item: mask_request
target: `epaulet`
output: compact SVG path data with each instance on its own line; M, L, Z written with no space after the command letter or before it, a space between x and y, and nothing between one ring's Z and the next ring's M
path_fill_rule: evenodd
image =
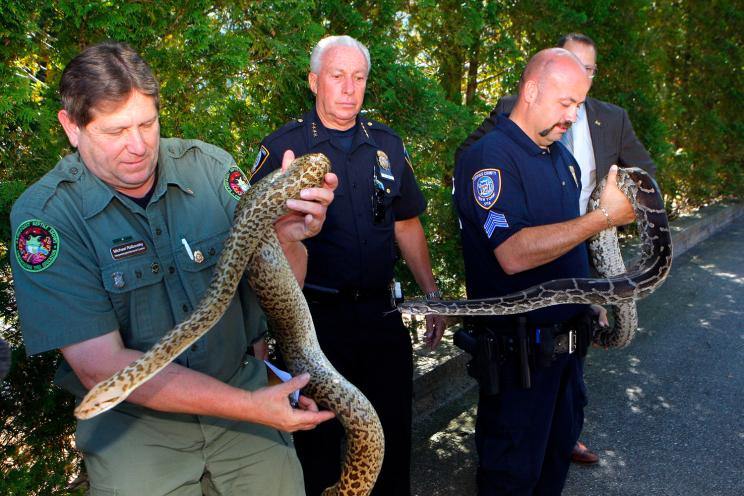
M267 136L263 141L264 144L268 144L291 131L302 127L304 121L303 118L295 118L283 126Z
M163 147L165 152L174 158L181 158L190 151L194 149L198 149L202 153L214 159L220 163L229 163L233 162L233 157L225 150L216 146L197 139L163 138L160 146Z
M58 185L63 181L58 178L53 180L48 174L41 179L24 190L16 200L13 205L13 210L20 209L27 207L31 207L42 211L47 202L53 197L57 190Z
M70 154L62 159L49 171L36 182L27 188L19 197L16 201L19 207L25 204L30 204L42 208L55 193L62 183L74 183L80 180L85 171L84 167L77 158L77 154Z
M381 131L399 138L399 135L391 128L386 125L362 115L360 118L361 123L365 126L370 130L377 131Z

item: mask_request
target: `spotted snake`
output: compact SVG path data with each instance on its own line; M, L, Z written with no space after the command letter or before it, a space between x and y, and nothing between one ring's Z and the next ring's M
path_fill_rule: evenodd
M271 325L272 332L289 370L294 376L309 371L311 378L303 392L321 406L334 412L346 430L346 450L340 481L323 491L324 496L346 496L369 495L381 468L384 451L384 438L380 422L371 404L363 394L336 371L320 350L308 306L276 237L274 221L286 212L286 201L291 198L298 198L302 189L320 185L331 164L323 154L311 154L295 159L284 174L277 170L260 181L245 193L236 207L233 225L204 297L192 314L166 334L148 352L128 366L92 388L74 412L79 419L86 419L112 408L127 397L134 389L154 376L210 329L221 318L234 295L238 284L245 271Z

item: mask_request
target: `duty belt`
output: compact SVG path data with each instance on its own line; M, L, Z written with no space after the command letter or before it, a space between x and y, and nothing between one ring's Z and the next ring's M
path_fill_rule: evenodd
M538 326L528 325L527 328L528 341L533 352L535 347L539 346L542 340L546 337L544 333L549 332L552 336L554 354L571 354L575 352L577 347L577 342L578 330L562 325ZM501 328L496 331L491 330L498 338L505 350L515 351L518 337L517 328ZM476 334L479 332L476 327Z

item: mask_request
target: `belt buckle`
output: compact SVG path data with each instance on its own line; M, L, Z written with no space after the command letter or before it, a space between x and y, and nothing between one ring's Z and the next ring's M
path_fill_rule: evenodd
M571 329L568 333L568 353L571 354L575 352L576 348L576 331L572 330Z

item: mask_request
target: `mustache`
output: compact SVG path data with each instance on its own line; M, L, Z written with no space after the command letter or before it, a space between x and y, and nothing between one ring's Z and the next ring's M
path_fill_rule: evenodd
M572 122L568 121L562 121L557 123L556 123L549 128L545 129L544 130L539 132L540 137L545 137L557 126L567 127L567 131L572 126Z

